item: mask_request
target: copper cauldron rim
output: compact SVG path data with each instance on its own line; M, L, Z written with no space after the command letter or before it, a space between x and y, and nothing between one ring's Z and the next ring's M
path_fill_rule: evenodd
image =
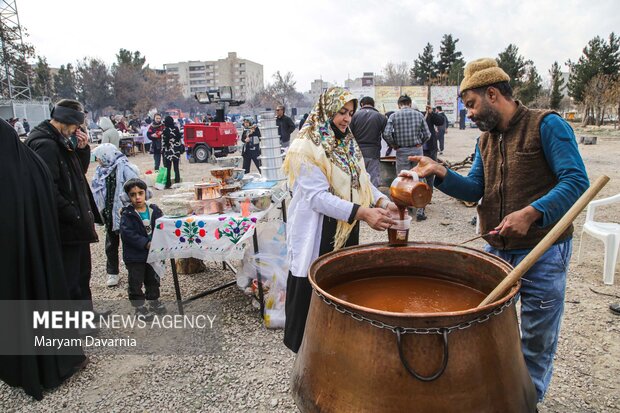
M402 249L408 246L425 247L449 247L453 249L475 253L476 255L483 256L506 268L510 272L513 268L508 262L490 253L470 247L447 243L435 242L410 242L406 245L392 247L385 242L378 242L343 248L323 255L318 258L312 263L308 272L308 277L313 289L335 303L349 308L369 314L374 314L387 317L392 317L408 319L423 319L431 317L447 317L472 315L492 310L502 305L512 298L518 293L521 283L517 282L505 296L498 300L481 307L476 307L466 310L451 312L415 313L411 313L389 312L361 306L345 301L334 296L325 291L316 283L315 276L317 267L322 263L328 260L335 255L343 255L343 252L352 254L361 249L368 250L383 248L387 248Z

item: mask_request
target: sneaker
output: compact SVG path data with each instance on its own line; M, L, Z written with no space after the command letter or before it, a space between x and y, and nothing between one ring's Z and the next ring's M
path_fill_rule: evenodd
M139 318L143 319L145 321L151 321L154 317L155 316L151 313L149 311L145 305L141 305L143 306L137 307L135 309L135 315Z
M614 303L609 305L609 309L612 313L616 315L620 315L620 303Z
M106 285L109 287L113 287L118 285L119 279L119 274L107 274L107 280Z
M167 310L165 306L162 302L157 299L149 301L149 311L151 312L159 315L164 314L168 311Z

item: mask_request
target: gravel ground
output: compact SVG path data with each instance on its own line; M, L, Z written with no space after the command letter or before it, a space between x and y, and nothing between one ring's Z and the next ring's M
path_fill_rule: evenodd
M145 411L266 412L295 412L296 408L289 392L290 373L294 358L282 343L282 330L268 330L262 327L257 311L239 289L232 287L203 299L218 302L221 331L221 351L195 356L91 355L88 367L53 391L47 392L43 401L37 403L22 391L0 383L0 411ZM575 240L566 296L566 308L552 383L546 399L539 407L541 413L562 412L620 412L620 318L607 311L608 303L620 299L620 283L606 287L602 282L603 253L599 242L589 237L585 238L582 264L577 265L578 235ZM457 242L474 236L474 228L469 222L476 211L436 191L432 203L427 210L428 220L412 224L410 240ZM599 137L598 145L580 146L591 180L604 173L613 178L599 197L620 193L620 174L617 155L620 151L620 132L596 131ZM117 288L105 288L104 233L99 229L101 242L92 246L93 270L92 287L94 300L124 300L126 296L126 270L121 269L121 282ZM453 162L460 161L472 152L478 130L470 129L463 131L450 129L446 139L446 148L443 157ZM231 279L231 274L222 270L220 264L207 263L208 273L180 277L184 296ZM208 174L209 165L188 163L183 161L180 172L187 182ZM363 225L361 237L362 243L386 240L386 234L375 232ZM174 291L168 268L168 276L162 280L162 300L174 300ZM599 212L598 219L618 222L618 209L612 206ZM139 155L130 159L144 171L153 165L148 155ZM580 232L584 217L581 213L576 222L576 235ZM470 244L481 249L484 244L481 240ZM156 191L155 201L162 196L162 191Z

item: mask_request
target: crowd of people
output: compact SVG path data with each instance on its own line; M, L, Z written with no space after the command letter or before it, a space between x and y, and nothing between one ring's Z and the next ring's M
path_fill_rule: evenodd
M312 289L307 277L310 264L322 254L359 243L359 221L380 232L394 225L399 213L395 204L378 190L382 138L396 154L396 171L412 170L440 191L463 200L477 202L481 234L497 231L497 235L486 236L486 250L517 266L588 187L589 181L571 127L552 111L531 110L513 98L508 76L493 59L480 59L467 64L460 88L467 115L482 131L475 148L475 159L468 176L462 176L438 163L437 157L444 149L448 120L441 107L416 110L409 95L398 98L398 110L386 116L375 110L373 98L365 97L359 101L344 88L331 87L322 94L304 121L296 139L290 139L296 127L281 105L275 111L282 146L288 148L283 167L292 196L287 213L287 244L289 267L286 294L284 344L296 353L301 348ZM183 151L182 134L172 118L157 114L146 121L102 118L103 142L92 152L98 164L91 184L85 179L91 156L84 106L77 101L65 99L55 104L50 117L35 127L21 144L16 126L0 120L1 172L13 196L0 198L0 209L11 227L2 233L2 260L10 272L0 293L1 299L70 299L80 303L82 310L94 311L91 289L91 245L99 240L94 224L105 225L107 286L115 287L119 280L119 244L128 274L128 297L138 315L147 317L167 311L159 299L159 278L146 261L153 231L162 211L150 201L150 191L119 146L119 131L132 130L149 140L155 171L163 164L168 170L165 187L171 186L171 169L180 182L179 163ZM539 399L543 399L550 382L563 312L567 270L573 248L571 226L524 276L520 294L522 351ZM84 366L84 355L72 356L21 356L0 364L0 378L11 385L18 385L39 400L44 388L54 387ZM247 120L242 138L245 171L253 161L258 168L260 129ZM426 219L424 209L415 211L418 221ZM46 289L33 288L39 281L45 283Z
M95 311L91 289L91 244L100 241L94 224L105 225L105 241L107 286L118 285L120 239L123 246L123 260L128 270L128 298L139 316L148 317L165 312L165 308L159 301L159 279L146 262L150 240L156 220L163 215L157 206L149 202L146 184L138 178L138 170L117 147L113 136L92 151L98 165L91 183L87 181L86 175L91 159L91 151L86 123L86 112L79 101L64 99L55 104L51 112L51 118L42 122L31 130L26 140L22 143L14 126L0 119L1 171L6 190L12 196L1 197L0 208L9 225L1 237L2 259L7 271L0 292L1 300L41 300L56 302L65 300L73 303L77 311L91 311L95 316L106 315L111 311ZM20 386L36 399L41 400L44 390L55 387L86 365L87 359L80 350L75 354L60 354L1 356L0 379L13 386ZM10 339L17 342L34 334L29 325L17 325ZM75 331L75 336L96 335L98 330L83 326Z
M352 117L350 128L352 133L360 148L364 161L365 167L370 176L372 184L377 187L381 184L380 173L380 163L382 144L382 140L388 144L388 150L384 156L389 156L393 150L396 156L396 172L415 166L407 157L417 155L426 155L437 160L437 154L442 154L444 149L444 139L449 122L440 105L434 108L427 106L424 114L414 106L411 98L405 94L398 98L398 111L388 112L384 115L376 110L374 99L368 96L364 97L360 100L360 109ZM424 207L416 210L416 221L422 221L427 219ZM426 178L432 189L434 177Z

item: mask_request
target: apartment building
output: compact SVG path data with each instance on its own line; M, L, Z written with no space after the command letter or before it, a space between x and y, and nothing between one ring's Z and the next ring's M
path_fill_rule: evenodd
M235 52L229 52L227 58L211 61L192 61L164 64L164 69L167 74L176 75L184 96L191 97L197 92L202 92L212 88L223 86L232 86L234 100L247 100L253 97L256 93L264 88L263 66L250 60L239 58Z

